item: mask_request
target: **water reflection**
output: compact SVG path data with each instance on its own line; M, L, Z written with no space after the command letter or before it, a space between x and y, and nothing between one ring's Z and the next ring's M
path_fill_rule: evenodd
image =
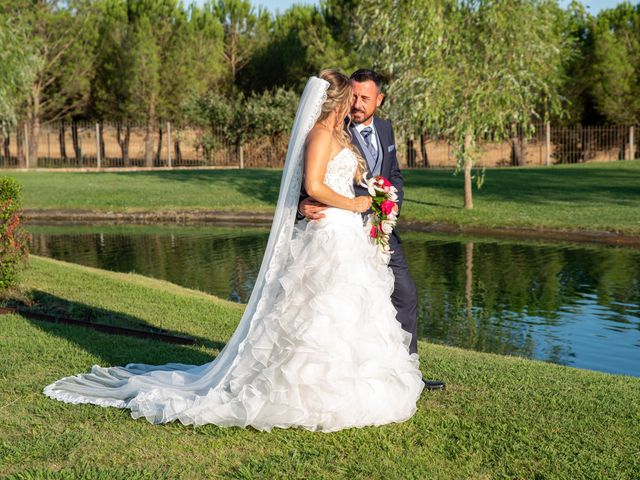
M640 376L640 251L634 249L474 239L408 232L403 235L403 247L419 291L419 322L421 336L433 341L481 351L523 356L579 367ZM100 226L64 227L32 226L34 253L106 269L137 273L167 280L236 301L245 302L250 294L268 237L267 229L192 227Z
M90 227L81 226L64 227L31 226L29 230L33 235L32 248L33 253L104 269L123 272L133 272L160 279L165 279L183 286L212 293L223 298L238 302L246 302L250 296L268 238L268 231L261 229L253 229L174 227L118 226Z

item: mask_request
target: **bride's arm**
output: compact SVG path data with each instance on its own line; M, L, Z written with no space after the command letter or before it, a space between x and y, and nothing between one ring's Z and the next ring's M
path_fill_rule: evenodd
M327 165L330 159L331 149L331 133L323 129L314 129L309 135L306 147L305 156L305 188L309 196L326 205L356 212L365 212L370 206L371 198L367 196L360 196L353 199L339 194L324 184L324 179Z

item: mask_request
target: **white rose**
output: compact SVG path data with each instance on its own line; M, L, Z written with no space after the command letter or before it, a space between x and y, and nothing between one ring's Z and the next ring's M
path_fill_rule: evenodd
M390 222L386 220L383 220L381 223L381 227L383 232L386 234L391 234L391 233L393 229L393 224Z

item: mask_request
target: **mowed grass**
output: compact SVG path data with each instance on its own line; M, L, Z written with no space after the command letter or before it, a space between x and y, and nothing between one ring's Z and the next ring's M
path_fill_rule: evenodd
M295 430L275 430L269 433L210 425L196 428L179 424L155 425L131 418L128 411L87 405L69 405L46 398L41 392L44 386L60 377L87 371L93 364L120 365L131 362L161 363L174 362L201 364L212 360L232 332L243 307L164 282L135 275L108 272L32 256L30 269L24 273L21 297L66 305L71 315L83 315L95 308L95 322L107 315L192 335L198 339L195 346L177 346L153 341L103 334L87 329L24 319L16 315L0 315L0 380L0 476L11 478L244 478L292 478L487 479L491 478L632 479L640 477L640 380L516 358L473 352L420 342L421 365L426 377L445 379L449 385L447 391L422 394L415 417L405 423L326 434Z
M474 188L475 209L463 210L462 176L453 174L451 170L405 170L405 201L401 219L427 223L436 222L483 227L526 227L574 230L612 231L640 235L640 160L530 168L504 168L487 170L485 185L479 190ZM202 210L273 212L278 194L281 170L255 169L251 170L216 170L82 173L78 172L5 172L24 184L25 208L42 209L71 209L113 211L151 210L155 211Z

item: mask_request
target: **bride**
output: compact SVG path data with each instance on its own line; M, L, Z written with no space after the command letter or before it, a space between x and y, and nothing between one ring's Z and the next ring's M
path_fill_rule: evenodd
M409 354L410 335L399 326L391 299L394 282L393 274L363 228L361 213L370 209L370 197L355 197L353 183L361 179L364 162L353 150L342 124L349 111L352 95L349 78L334 70L327 70L309 80L302 95L291 134L274 221L258 278L242 319L226 346L214 361L200 366L173 363L164 365L130 364L123 367L93 367L89 373L64 378L44 388L46 396L69 403L86 403L130 409L134 418L143 417L154 424L178 420L184 424L253 427L259 430L294 427L327 432L348 428L405 421L413 415L423 386L417 354ZM330 206L322 220L295 223L302 178L309 195Z

